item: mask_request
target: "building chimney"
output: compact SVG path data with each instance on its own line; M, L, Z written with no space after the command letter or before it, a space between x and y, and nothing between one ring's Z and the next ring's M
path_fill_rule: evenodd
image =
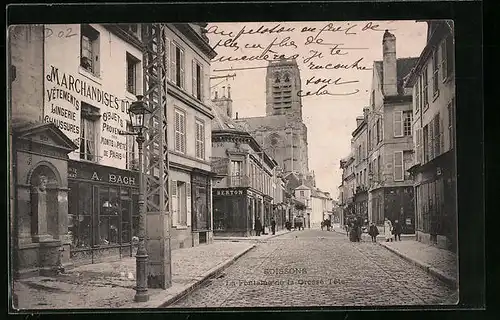
M393 96L398 94L397 85L397 69L396 46L396 37L387 30L386 30L383 36L383 90L385 96Z
M236 120L238 120L238 112L236 112Z

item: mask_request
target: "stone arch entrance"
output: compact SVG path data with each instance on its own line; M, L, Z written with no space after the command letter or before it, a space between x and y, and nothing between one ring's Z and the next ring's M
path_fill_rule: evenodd
M30 188L31 212L31 234L34 242L42 242L59 238L58 199L58 188L61 184L59 175L57 171L50 162L42 161L32 170L28 177Z

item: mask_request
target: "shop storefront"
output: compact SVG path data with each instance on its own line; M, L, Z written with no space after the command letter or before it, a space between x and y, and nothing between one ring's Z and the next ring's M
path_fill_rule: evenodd
M191 216L192 220L193 246L205 243L211 243L213 237L212 230L212 222L211 211L212 213L210 191L211 193L211 177L201 172L196 172L196 171L191 174L191 188L192 214Z
M213 190L214 224L214 231L215 235L230 236L250 236L253 228L255 201L255 199L248 188L218 188Z
M272 202L273 198L269 196L265 195L263 197L263 208L264 214L263 225L266 229L265 228L265 232L270 232L272 215L273 211L272 206Z
M454 171L453 152L448 152L417 168L413 172L418 174L418 184L415 188L416 198L416 232L417 240L425 243L434 244L445 249L456 251L457 237L456 183Z
M71 247L70 258L74 264L85 264L118 259L132 256L134 243L137 243L139 216L138 200L139 190L139 173L90 163L75 161L68 161L68 186L69 190L68 205L68 228L71 240Z

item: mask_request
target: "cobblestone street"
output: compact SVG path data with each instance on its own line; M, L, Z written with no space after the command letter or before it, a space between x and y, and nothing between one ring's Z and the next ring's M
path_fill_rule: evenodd
M237 261L216 278L208 281L199 289L170 307L177 308L215 307L341 306L366 306L456 304L458 294L439 280L380 245L369 242L352 243L343 234L318 230L306 230L293 232L265 241Z

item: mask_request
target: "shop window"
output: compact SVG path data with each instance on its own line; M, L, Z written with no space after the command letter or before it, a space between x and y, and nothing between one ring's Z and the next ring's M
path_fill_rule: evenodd
M81 25L80 58L80 66L89 72L97 76L99 75L99 32L90 26L88 25Z
M176 191L177 201L177 220L176 218L177 225L184 226L188 225L187 224L187 196L186 183L182 181L177 181Z
M140 67L140 60L135 57L127 52L126 54L127 74L127 80L126 78L127 86L127 91L135 95L136 95L138 91L137 90L139 82L138 75L138 70Z
M92 194L92 186L88 183L80 183L70 182L69 187L70 188L69 195L69 210L70 218L69 231L71 232L72 242L72 248L77 249L82 249L89 248L93 245L92 228L93 199Z
M97 152L97 135L98 129L97 122L100 116L99 109L83 102L81 104L81 111L80 134L80 159L96 162L98 161Z
M209 228L208 222L209 222L208 218L207 195L207 187L203 185L193 184L193 189L194 209L195 211L193 217L193 230L208 230Z
M121 213L118 196L118 190L114 188L102 187L99 190L99 202L100 206L99 221L99 245L110 245L119 243L119 224Z
M121 220L121 236L120 243L130 243L132 239L131 232L132 225L131 222L132 215L131 214L132 199L131 196L130 189L121 188L120 193L120 198Z

